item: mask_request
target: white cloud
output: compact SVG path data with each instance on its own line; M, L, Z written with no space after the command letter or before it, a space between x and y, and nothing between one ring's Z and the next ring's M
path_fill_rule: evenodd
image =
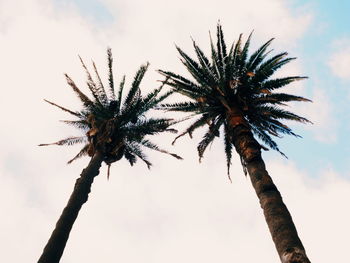
M225 35L227 42L231 43L237 39L240 33L244 33L246 37L254 29L254 37L252 43L252 51L272 37L276 38L272 48L278 47L284 50L293 48L308 26L312 17L309 13L303 13L297 16L292 15L287 8L285 1L276 0L264 1L252 1L248 2L220 0L215 2L209 1L161 1L157 0L149 1L116 1L102 0L109 6L110 10L118 18L115 27L109 34L116 47L117 57L123 59L123 53L127 52L129 55L123 63L134 63L134 58L147 60L151 58L151 63L157 67L164 68L179 68L180 63L173 43L175 43L191 54L193 49L190 35L198 42L204 50L209 50L209 42L208 31L215 35L215 27L218 20L222 22ZM126 51L123 47L128 47Z
M172 161L162 161L156 155L155 166L150 173L142 164L130 169L124 161L114 165L110 181L106 180L106 169L102 170L100 176L96 178L88 203L84 206L72 231L62 262L94 262L98 261L109 262L119 261L128 262L167 262L191 261L212 262L216 260L223 262L241 261L252 262L279 262L256 197L248 179L244 177L237 159L234 163L232 185L226 177L222 153L214 143L212 152L208 153L203 163L199 165L190 157L195 155L194 146L187 150L188 159L182 162ZM350 233L346 225L350 218L350 214L344 209L347 194L350 189L350 182L328 169L316 179L312 179L289 162L278 160L267 162L267 167L277 184L292 215L311 260L316 262L325 263L331 260L339 261L346 257L347 238ZM1 220L4 250L0 257L3 262L10 258L16 262L35 261L43 246L73 186L73 176L63 176L70 169L77 175L77 166L83 166L86 161L74 166L58 168L51 175L49 167L42 169L43 176L35 176L31 178L45 200L46 206L30 199L30 190L26 189L18 178L16 173L10 173L9 169L1 167L1 199L9 201L4 203L7 214ZM181 165L181 169L169 169L169 165L176 166ZM19 246L25 248L19 253L14 253ZM43 186L52 192L43 193ZM40 166L38 159L34 164ZM189 143L189 139L185 139L184 143Z
M333 44L335 50L331 55L328 61L328 64L333 74L338 77L345 80L350 80L350 40L348 39L340 39L342 40L335 41Z
M312 262L328 262L332 261L332 256L336 253L342 253L337 255L340 261L347 256L342 251L344 250L350 233L345 226L350 218L350 214L343 210L346 202L346 197L350 186L350 182L337 174L329 168L325 168L323 173L312 179L308 175L297 169L291 164L286 165L279 162L273 162L268 165L271 167L270 172L274 177L277 183L287 205L290 210L302 239Z
M310 15L292 16L284 1L252 1L248 3L227 1L214 2L163 1L105 1L116 18L115 23L101 29L82 17L73 9L55 10L49 0L15 1L0 1L0 44L0 64L3 92L1 101L3 145L0 155L0 195L6 215L1 217L1 262L32 262L37 259L72 189L75 178L88 160L82 160L68 167L63 164L75 153L69 148L37 148L38 143L52 141L75 132L56 121L68 117L42 102L42 98L48 98L68 107L77 108L77 101L65 83L62 73L67 72L83 87L83 74L76 56L79 52L87 61L93 57L101 68L105 65L105 47L110 44L114 52L118 77L125 73L131 78L139 64L150 59L154 69L159 67L172 69L181 68L173 45L174 41L187 50L192 50L190 34L204 47L208 46L207 29L214 31L217 20L221 18L228 41L235 40L240 32L248 33L255 28L253 45L257 46L271 37L278 38L273 45L285 49L294 49L310 20ZM244 177L237 161L233 170L233 184L228 184L221 148L214 144L201 166L197 162L194 144L186 138L175 148L187 158L182 163L154 154L150 154L157 166L149 173L142 164L130 169L124 161L113 166L111 180L107 182L104 168L94 184L90 200L84 207L74 227L62 261L67 262L168 262L189 261L254 262L258 259L264 262L277 262L278 258L250 183ZM278 162L267 164L279 185L292 212L310 257L318 262L340 261L345 257L345 242L316 239L320 227L330 237L343 237L347 230L340 231L350 216L345 213L342 220L324 214L325 208L337 215L344 214L342 207L330 204L341 202L350 185L336 174L331 181L329 173L321 180L317 189L302 179L302 173L295 168ZM150 71L144 84L154 88L155 80L161 77ZM169 145L169 139L161 137L161 145ZM322 225L332 226L332 233ZM293 70L300 71L296 65Z

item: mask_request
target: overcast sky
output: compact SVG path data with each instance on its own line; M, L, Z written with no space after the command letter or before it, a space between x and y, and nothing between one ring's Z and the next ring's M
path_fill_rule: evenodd
M310 79L289 86L287 91L313 99L313 103L293 105L291 109L309 118L314 124L292 126L303 139L289 138L279 139L280 149L289 156L289 160L272 151L263 153L268 171L276 183L290 211L311 261L320 263L343 262L348 256L350 213L348 207L350 191L350 145L349 141L350 63L349 1L258 0L244 1L231 0L203 1L131 0L127 1L111 0L0 0L0 38L1 106L0 196L2 213L0 219L0 262L36 262L72 190L76 178L88 162L88 158L66 165L80 148L36 147L40 143L52 142L79 132L57 121L71 117L43 102L44 98L74 109L79 109L79 102L65 82L63 73L67 72L85 92L85 75L78 61L78 53L89 63L93 58L106 81L106 47L111 46L114 56L115 78L119 80L124 73L130 81L139 66L149 60L151 66L142 85L145 90L157 87L160 76L154 71L159 68L186 74L178 58L174 43L193 55L191 37L206 51L209 47L209 30L215 32L217 20L221 21L227 42L233 42L241 32L246 36L253 30L252 51L272 37L277 38L272 44L274 52L287 51L298 58L276 75L307 75ZM154 165L150 172L142 162L131 168L125 160L113 164L109 182L104 167L94 183L88 203L84 205L74 226L62 259L64 263L82 262L93 263L98 262L151 263L170 262L280 262L250 181L244 176L238 157L232 161L232 185L227 178L223 147L220 139L211 146L202 163L198 163L196 144L202 135L199 131L192 141L187 136L179 140L176 146L171 146L172 136L160 136L155 140L164 147L183 156L185 160L181 161L156 153L149 153Z

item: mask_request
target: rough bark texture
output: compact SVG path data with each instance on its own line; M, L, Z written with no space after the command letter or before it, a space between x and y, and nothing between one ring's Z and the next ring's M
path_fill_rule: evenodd
M59 262L62 255L68 239L71 230L74 223L83 204L88 200L88 196L90 192L93 181L95 176L99 175L99 169L102 163L103 159L102 154L96 152L88 165L82 172L80 176L76 181L73 192L70 197L70 198L59 219L56 224L56 226L48 242L45 247L41 256L38 261L38 263L54 263Z
M238 125L232 129L232 138L237 152L242 157L244 161L253 186L259 199L261 207L264 213L265 219L267 223L278 253L282 263L310 263L310 260L307 258L305 250L299 237L291 216L286 206L283 202L281 195L265 168L265 164L261 156L261 147L257 141L254 138L249 128L243 125Z

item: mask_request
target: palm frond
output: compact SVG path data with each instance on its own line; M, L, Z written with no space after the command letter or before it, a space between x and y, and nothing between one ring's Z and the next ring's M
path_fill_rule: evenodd
M294 133L291 128L290 128L286 125L277 120L272 119L268 119L270 120L267 120L268 124L268 128L265 129L268 131L272 130L273 132L277 133L276 137L279 137L279 134L286 134L295 136L300 138L301 136Z
M159 104L160 103L164 101L166 99L173 94L174 94L175 91L173 90L171 90L167 92L157 98L156 98L148 103L146 104L148 108L152 107L152 108L156 109Z
M84 62L80 56L78 56L81 63L86 73L87 77L87 85L96 101L98 104L102 105L102 104L99 98L99 91L97 87L95 82L94 82L92 77L89 71Z
M209 33L210 41L211 51L212 65L212 69L215 73L219 82L222 80L223 68L223 66L221 62L220 64L218 53L216 49L215 48L211 35L210 31Z
M45 144L39 144L39 146L60 145L58 146L66 145L70 146L78 143L82 143L87 141L87 137L85 136L80 136L78 137L69 137L65 139L57 141L57 142Z
M176 158L177 159L181 160L184 159L180 156L176 154L172 153L160 148L155 144L148 140L145 139L140 142L143 146L144 146L150 149L166 154L170 155Z
M88 155L88 152L89 144L86 144L79 152L77 155L67 162L67 164L71 164L74 161L84 156Z
M232 44L230 50L227 60L227 64L225 70L226 75L227 77L226 78L228 81L236 79L236 75L238 71L239 59L240 55L242 51L241 47L242 41L242 34L240 34L237 42Z
M133 115L137 116L141 116L151 109L158 109L160 103L174 93L174 92L175 91L171 90L158 97L154 97L153 95L155 94L149 94L150 96L140 100L139 102L134 104L133 106L129 108L129 110Z
M149 63L145 63L147 64L141 66L137 72L134 78L133 82L124 102L123 107L124 111L126 111L132 104L133 103L140 99L140 84L149 66Z
M267 79L279 68L286 64L295 59L297 59L293 57L289 58L283 58L288 54L285 52L277 55L268 60L263 63L256 69L255 74L252 78L252 82L256 83L257 82L262 82L262 81Z
M252 130L254 134L256 134L261 141L267 146L271 149L276 151L286 158L288 157L282 152L280 150L276 142L265 132L264 128L260 126L261 127L252 126Z
M97 82L98 81L96 85L98 91L98 95L100 100L102 104L106 105L108 102L108 98L106 94L104 86L99 74L97 68L95 64L96 63L92 61L93 66L95 74L97 78Z
M184 86L197 86L197 85L193 83L193 82L182 76L168 71L158 70L159 73L166 77L168 77L172 80L177 82L175 83L178 83Z
M274 39L275 38L272 38L264 44L257 50L251 55L247 63L247 69L248 71L252 71L256 69L256 68L265 58L268 54L270 52L266 52L266 50L271 43Z
M148 135L152 135L165 131L170 125L170 119L164 118L150 118L143 120L139 120L135 123L130 123L124 128L126 132L127 136L133 138L138 135L142 137L143 136Z
M243 70L243 66L246 64L246 60L248 56L248 52L253 31L252 31L248 37L248 38L245 43L241 53L239 57L239 64L240 64L239 66L241 70Z
M146 163L148 169L150 169L152 165L152 163L148 160L146 156L142 151L139 145L138 145L134 143L130 143L126 145L126 148L129 153L136 156L142 160L142 161ZM130 160L129 161L130 163Z
M82 117L81 114L80 114L76 112L74 112L68 109L58 105L52 102L45 99L44 100L44 101L64 111L70 113L70 114L75 116L79 118Z
M171 111L175 111L190 112L194 112L199 111L200 105L200 103L196 102L178 102L176 103L172 103L160 104L157 108L157 109Z
M259 96L259 101L263 101L266 100L266 102L274 102L272 101L281 102L300 101L305 102L310 102L312 101L303 97L284 93L274 93L272 94L266 94L260 97Z
M261 114L272 118L279 119L283 119L296 121L304 123L311 123L309 120L303 117L297 115L293 113L276 107L268 106L261 106L259 110L261 111Z
M65 75L66 79L68 84L72 87L73 91L77 94L81 101L83 102L84 106L89 106L93 105L93 102L82 92L80 90L76 85L72 79L66 74Z
M119 86L118 97L116 101L116 110L117 108L118 112L120 112L122 103L121 100L122 102L122 96L125 83L126 76L124 75L121 81Z
M66 120L61 120L61 122L62 122L69 125L73 126L79 129L85 130L89 129L89 128L88 124L86 120L80 120L76 121Z
M227 175L230 181L231 182L232 182L230 174L231 161L232 157L232 149L233 147L231 135L228 127L226 126L228 125L224 125L224 142L226 159L227 171Z
M210 85L210 81L205 73L205 71L203 71L200 65L186 54L186 53L177 46L176 47L176 48L180 55L182 59L181 60L182 62L191 74L196 81L202 85L206 86Z
M127 148L124 153L124 157L128 160L131 166L132 166L136 163L137 159L135 155L131 153Z
M142 100L143 104L147 105L149 103L155 101L155 100L159 94L162 90L164 86L165 85L167 80L165 80L160 87L155 89L151 92L146 95Z
M203 114L200 118L194 121L186 130L176 137L175 138L172 143L172 145L174 145L177 139L187 134L189 134L190 138L192 138L192 134L194 130L207 124L213 119L213 116L211 116L207 114Z
M113 59L112 52L111 48L108 48L107 50L108 68L108 75L109 91L111 99L111 100L115 100L114 80L113 75L113 69L112 71L113 65Z
M283 87L295 81L297 81L307 79L307 77L303 76L293 76L289 77L285 77L283 78L271 79L266 81L262 83L260 90L265 90L272 91L279 88Z
M193 45L196 53L200 64L201 64L202 70L206 75L207 76L209 81L210 81L210 85L212 85L218 82L218 77L217 77L212 69L212 66L209 60L205 55L203 51L196 45L195 41L193 41Z
M224 61L224 60L227 55L227 51L226 44L224 40L224 35L222 29L222 27L220 23L218 23L217 26L217 49L219 60Z
M163 102L163 101L174 93L174 90L170 90L159 96L158 96L166 84L167 84L168 78L166 78L166 80L162 82L162 85L158 88L146 95L142 100L141 107L141 111L140 109L139 114L143 114L145 112L150 109L157 109L160 103Z
M232 55L231 62L231 66L233 66L233 67L237 65L239 63L237 63L239 60L240 55L241 57L242 49L241 47L242 43L242 38L243 34L241 34L240 33L239 38L237 42L234 47L234 49Z
M181 93L186 96L190 97L195 97L203 95L203 93L209 94L211 93L211 89L209 87L205 86L206 87L201 87L189 80L181 76L168 71L164 71L160 70L158 72L172 80L167 82L167 85L173 87L175 91Z
M220 117L216 119L212 125L210 125L208 130L205 134L202 140L203 141L200 141L197 148L199 156L199 160L200 162L202 158L205 151L207 147L213 140L216 137L219 130L219 129L224 122L224 118Z

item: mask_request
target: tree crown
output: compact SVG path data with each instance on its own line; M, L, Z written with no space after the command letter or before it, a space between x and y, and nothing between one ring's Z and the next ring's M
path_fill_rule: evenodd
M288 57L286 52L271 56L268 48L273 39L268 41L250 55L248 54L252 33L243 44L241 33L237 42L232 44L229 51L226 45L221 25L217 24L217 41L215 46L210 37L211 51L211 58L208 58L193 40L193 46L198 59L193 59L177 46L181 61L192 76L193 80L169 71L159 70L160 73L168 78L167 85L171 86L174 91L184 95L191 99L191 101L167 104L162 104L160 108L171 111L191 112L199 116L187 129L174 140L188 133L190 137L194 130L208 124L209 128L198 145L198 152L201 159L207 147L215 138L219 136L221 127L223 127L228 170L230 166L233 146L230 130L238 125L246 125L268 148L262 145L260 146L266 150L269 148L277 151L284 155L279 149L277 143L273 140L272 136L280 137L282 133L300 137L281 121L285 120L291 120L306 123L308 120L282 108L287 102L296 101L311 101L302 97L275 91L293 82L307 78L303 76L291 76L280 78L271 78L275 71L296 58Z
M158 134L162 132L177 132L169 126L175 123L172 119L166 118L148 117L147 113L154 108L172 93L172 90L161 94L164 84L143 96L141 94L140 85L149 65L148 63L140 67L136 74L126 95L124 97L125 75L116 89L115 87L112 66L113 59L111 49L107 49L108 65L108 88L107 92L102 82L94 62L93 66L95 77L95 81L81 58L79 57L83 67L87 75L87 85L93 97L93 100L87 96L81 91L70 77L66 73L65 75L67 82L83 104L81 111L73 111L47 100L44 101L76 117L76 120L64 120L63 122L81 130L86 134L76 137L69 137L51 144L40 144L40 146L53 145L72 145L78 143L83 143L84 145L78 154L67 163L70 163L79 158L86 155L93 156L96 151L101 151L104 157L104 162L109 165L114 162L120 160L123 156L129 161L130 165L134 164L138 158L145 162L149 169L152 164L144 153L144 148L148 148L154 150L170 155L178 159L183 159L179 156L162 149L156 144L150 141L146 136Z

